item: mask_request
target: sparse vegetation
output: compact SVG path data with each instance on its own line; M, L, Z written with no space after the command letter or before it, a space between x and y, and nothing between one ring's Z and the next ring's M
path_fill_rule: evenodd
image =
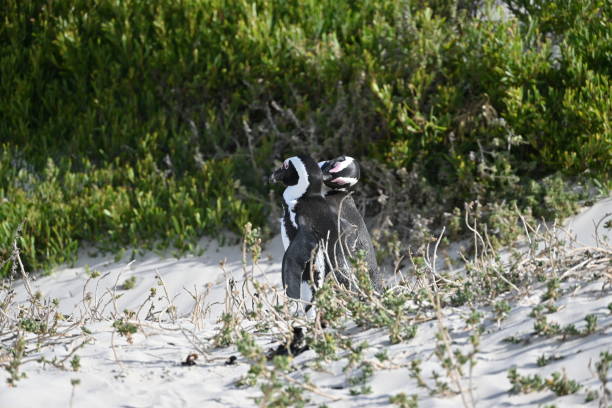
M135 323L129 322L126 318L122 318L117 320L113 323L113 328L115 328L120 335L126 338L129 343L133 343L133 339L132 335L136 333L138 329L138 327Z
M261 231L252 225L245 225L242 252L243 278L226 277L225 308L212 335L199 336L193 326L206 326L180 317L161 276L156 274L157 282L141 306L133 310L104 309L120 296L113 290L106 291L101 300L94 294L83 293L89 324L105 321L111 332L125 338L127 342L110 341L114 357L121 371L129 369L121 355L140 341L134 334L141 332L146 339L150 330L183 334L192 346L186 355L201 356L204 362L223 350L235 350L231 358L224 357L228 366L247 365L246 374L235 384L238 388L258 389L257 402L264 406L302 406L321 400L329 402L347 398L361 398L377 392L373 379L387 370L406 369L409 395L401 392L389 397L389 403L404 407L417 407L419 396L430 398L458 398L466 408L474 406L473 391L479 387L472 379L476 365L481 363L482 342L501 328L495 322L518 314L534 320L535 333L514 333L510 342L518 344L556 342L590 336L609 327L609 313L586 313L583 322L556 323L548 315L565 313L559 304L572 297L579 286L608 279L604 273L610 261L610 251L591 248L577 250L565 248L554 231L537 231L526 223L531 237L550 249L537 255L532 251L516 251L507 264L500 261L486 232L474 231L477 255L465 263L464 269L453 274L433 269L435 255L427 251L423 257L413 257L413 264L396 284L379 294L368 285L361 286L359 261L354 263L355 281L351 288L340 287L334 279L327 279L314 298L316 316L313 321L294 311L293 303L279 289L255 278L262 252ZM54 311L60 303L32 290L27 306L17 306L12 299L11 281L4 284L0 302L6 315L19 313L19 319L2 319L2 333L13 331L19 334L13 343L1 351L11 358L1 363L7 372L7 382L14 387L24 378L28 365L35 362L65 370L81 371L82 357L75 353L95 334L81 321L65 321ZM550 391L557 399L577 392L586 386L565 375L563 361L558 354L544 353L537 358L537 366L561 365L560 369L548 375L520 374L518 368L509 368L508 379L514 393ZM586 387L584 398L593 400L607 395L609 359L603 352L594 369L602 385L601 390ZM452 301L465 287L481 288L486 285L490 290L472 290L468 304L451 310ZM343 379L341 385L331 389L318 384L318 373L333 373ZM427 354L407 354L398 350L418 346L413 340L417 335L426 337L417 343L430 342ZM71 349L58 355L49 355L50 345L70 339ZM527 296L540 301L530 309L517 311L516 300ZM102 278L89 273L85 285ZM374 343L359 340L368 331ZM577 266L583 267L580 274L570 274ZM555 298L539 295L549 293L553 287ZM512 272L513 265L520 265L520 273ZM28 275L24 269L18 271L27 281ZM494 278L505 284L492 285ZM153 307L153 299L164 301ZM308 355L307 359L298 358L301 352ZM190 366L189 358L180 366ZM191 319L203 317L194 313ZM423 328L430 323L434 326L430 329ZM601 290L610 291L610 284ZM205 307L197 302L194 308Z
M131 276L124 281L120 288L120 289L124 290L128 290L133 289L136 285L136 278L135 276Z
M608 375L609 371L612 366L612 353L609 351L605 351L600 354L600 359L596 362L595 366L598 379L601 383L601 393L600 406L605 406L612 398L612 391L608 387L608 381L609 383ZM594 398L600 395L596 392L595 392Z
M399 393L389 398L389 402L400 408L418 408L418 399L417 395L411 395L409 396L404 393Z
M530 376L520 376L514 366L508 372L508 378L512 386L511 392L518 393L527 393L541 391L547 388L558 396L562 396L575 393L582 387L575 381L568 378L565 373L553 372L550 378L544 379L537 374Z
M540 367L542 367L547 365L551 362L553 361L557 361L563 359L563 357L558 355L548 355L542 354L542 355L538 357L536 364Z
M369 382L376 372L387 367L405 367L409 369L411 380L431 396L444 399L460 394L464 406L473 406L471 379L486 326L482 308L487 305L495 310L495 319L514 312L512 303L495 298L484 292L472 292L471 306L465 315L465 327L469 332L466 345L456 346L451 338L453 332L444 322L444 301L450 301L455 293L468 285L478 287L480 282L506 275L510 284L500 288L499 297L510 293L519 297L527 293L513 288L523 287L528 292L539 286L543 294L554 290L556 302L562 300L573 283L553 278L564 271L556 269L561 265L568 270L579 263L574 253L565 259L561 244L551 231L546 244L556 248L549 260L524 253L516 253L512 264L520 263L525 270L521 275L511 276L504 267L499 268L498 260L486 247L489 241L483 238L478 261L468 263L470 274L461 274L442 280L430 269L431 261L428 257L415 261L412 271L419 280L407 291L408 283L403 281L383 294L376 294L366 289L362 292L358 284L351 290L337 286L332 279L327 281L314 299L318 317L312 323L288 312L287 303L282 307L273 306L274 290L250 280L248 268L245 272L246 280L241 287L230 281L227 294L225 316L233 317L232 323L220 325L227 342L215 345L225 347L235 342L243 356L250 364L249 372L240 384L251 385L260 384L264 397L258 401L273 401L277 392L286 404L290 404L282 383L293 386L300 384L302 391L294 402L299 405L304 392L327 396L332 402L335 398L313 384L311 374L290 374L292 363L291 354L278 356L257 346L256 336L248 335L240 328L254 319L260 326L262 321L272 319L267 327L278 327L281 344L293 344L293 333L286 328L301 326L308 327L307 344L314 354L313 362L309 367L313 372L326 371L331 362L341 362L346 378L346 387L351 398L374 392ZM410 327L419 327L420 322L434 319L439 327L433 352L438 369L423 371L421 360L415 359L399 363L387 350L378 350L365 343L355 343L347 328L355 324L362 330L377 328L393 331L393 325L386 329L385 318L386 313L393 313L394 320L403 314ZM578 336L587 336L597 331L597 315L586 314L583 328L576 328L577 324L562 325L547 320L546 314L562 312L549 296L540 296L541 303L535 306L529 314L536 322L535 329L542 339L516 336L513 342L540 341L556 336L561 340ZM560 397L578 392L583 386L566 376L563 371L552 373L549 377L520 375L515 368L507 372L514 392L524 393L547 390ZM597 267L578 278L587 283L606 265L607 253L603 252L595 258ZM416 406L418 397L398 394L390 398L391 403L402 406ZM536 364L543 366L562 358L557 355L541 355ZM412 336L395 339L390 336L390 344L410 343ZM254 248L245 244L246 253L260 254L257 243ZM358 296L367 297L367 301L358 302L351 300ZM534 231L533 239L545 239ZM323 321L328 324L325 330L318 323ZM285 317L280 321L276 321L279 313ZM530 273L533 267L539 273ZM265 361L271 358L272 366ZM393 310L404 310L401 314ZM246 232L252 233L252 226Z

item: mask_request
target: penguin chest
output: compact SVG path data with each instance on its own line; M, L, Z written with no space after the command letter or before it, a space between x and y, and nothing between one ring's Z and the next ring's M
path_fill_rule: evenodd
M283 217L279 219L281 232L281 237L285 251L295 236L297 232L298 224L297 226L296 216L294 208L294 204L292 207L286 204L283 207Z
M280 222L281 236L284 249L287 250L288 247L291 241L290 241L285 224L285 220L284 217L279 219Z

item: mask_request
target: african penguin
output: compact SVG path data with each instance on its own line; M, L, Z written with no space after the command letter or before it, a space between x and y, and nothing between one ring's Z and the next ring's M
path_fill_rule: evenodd
M352 157L344 156L340 156L332 160L319 162L318 165L322 169L324 176L323 195L326 197L331 193L338 191L346 192L358 182L360 174L360 168L358 164ZM284 247L286 250L297 231L297 226L292 208L283 201L282 205L283 215L280 219L281 236ZM355 209L354 201L350 198L350 202Z
M349 227L340 231L340 235L345 237L345 241L349 250L349 256L359 251L364 251L369 274L374 289L381 291L383 284L381 274L377 264L375 251L368 230L362 217L353 200L350 190L360 179L360 166L356 160L348 156L340 156L331 160L318 163L322 170L324 182L324 191L326 199L336 210Z
M333 262L337 258L335 248L338 238L338 215L335 207L329 204L323 196L323 175L320 168L312 157L301 155L285 160L280 168L275 171L270 178L270 182L279 182L286 186L283 195L283 199L289 225L292 236L283 258L282 267L282 283L288 296L295 299L301 299L308 302L312 301L316 289L322 285L324 279L330 268L326 258Z
M327 173L327 180L324 180L323 190L323 195L327 197L330 192L336 191L346 191L357 183L359 179L360 171L359 164L351 157L345 156L341 156L337 158L329 161L324 161L317 163L322 170L324 166L329 171L324 174L324 179ZM292 208L283 201L282 206L284 215L280 218L281 236L284 247L286 250L297 231L297 226ZM351 202L355 208L354 202L351 197ZM336 177L329 177L334 173Z
M357 161L353 157L343 155L334 159L320 162L318 164L323 173L324 183L324 192L326 195L331 191L347 191L355 185L359 181L360 175L360 167Z

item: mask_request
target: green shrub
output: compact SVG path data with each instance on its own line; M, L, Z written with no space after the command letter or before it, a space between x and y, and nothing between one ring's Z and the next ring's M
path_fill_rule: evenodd
M306 150L318 158L350 153L364 162L364 187L369 213L387 212L398 228L428 230L446 220L443 215L462 213L464 201L479 201L485 222L501 224L493 218L499 208L532 208L534 216L550 217L573 209L565 202L567 177L588 176L608 188L612 150L610 83L612 34L605 23L612 18L612 6L604 0L577 1L504 0L515 14L504 13L488 2L478 10L454 0L408 2L404 0L356 1L309 0L300 2L249 0L75 0L7 0L0 15L0 135L2 143L0 243L9 243L23 221L20 245L32 267L40 268L71 260L83 240L108 249L127 244L148 247L159 241L187 250L198 235L229 227L237 230L247 219L260 226L270 208L264 178L276 160ZM514 233L511 227L503 224L496 234ZM389 174L383 185L378 171ZM3 259L9 246L0 245Z
M50 159L41 177L22 169L16 172L11 164L13 156L7 148L0 158L0 174L4 183L0 188L0 195L5 201L3 207L5 217L0 220L0 242L12 243L16 231L21 227L18 242L24 262L29 269L39 269L74 260L80 242L91 242L103 250L111 251L129 245L155 249L172 246L180 251L194 250L198 238L204 234L213 234L225 228L238 232L247 220L261 213L261 206L256 203L248 204L238 199L232 159L220 159L203 162L201 170L179 178L171 177L158 170L151 156L146 154L131 167L114 162L99 168L85 161L83 172L71 172L66 165L59 167ZM9 257L11 248L7 246L1 249L3 257ZM5 274L11 267L8 263L4 267Z

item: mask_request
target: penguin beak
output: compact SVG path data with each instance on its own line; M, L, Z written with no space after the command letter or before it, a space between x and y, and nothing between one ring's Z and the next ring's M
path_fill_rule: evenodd
M271 174L269 178L269 182L270 184L274 184L278 182L278 180L277 173L282 169L277 169Z

